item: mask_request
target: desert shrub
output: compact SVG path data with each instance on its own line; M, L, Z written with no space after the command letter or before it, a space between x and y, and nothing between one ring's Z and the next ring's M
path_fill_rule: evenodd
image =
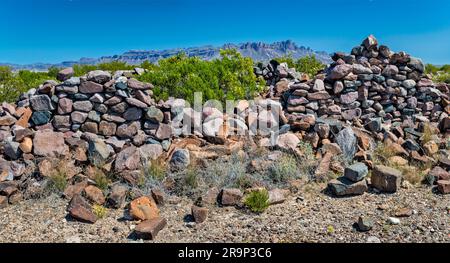
M432 78L434 82L443 82L449 84L450 82L450 65L447 64L442 66L437 66L430 64L426 64L425 68L425 72L432 75Z
M149 164L145 172L146 177L150 177L149 178L154 180L161 181L165 178L166 174L166 169L162 161L158 159L159 160L152 160Z
M159 60L158 66L143 65L151 69L139 77L140 81L150 82L155 86L153 90L154 96L158 99L166 99L170 96L184 98L192 104L195 92L202 92L204 101L213 99L221 101L253 98L256 94L262 91L262 86L258 85L256 77L253 72L253 61L249 58L244 57L235 50L229 49L220 51L221 58L210 61L203 60L197 57L189 57L184 54L180 54L166 59Z
M47 80L55 80L56 76L54 75L54 71L44 72L34 72L26 70L22 70L18 72L13 72L10 67L0 66L0 101L13 102L17 101L20 95L25 92L33 88L37 88L41 84Z
M106 190L108 187L108 183L109 185L110 181L107 176L106 176L104 172L97 168L93 179L96 184L97 187L103 190Z
M395 154L386 144L381 142L382 143L378 143L373 153L373 160L375 164L385 164L387 163L389 158L395 155Z
M253 212L258 213L264 212L269 206L269 194L267 190L265 189L261 189L259 190L252 191L248 194L247 194L244 200L244 204Z
M192 189L193 189L197 188L199 184L198 180L198 170L193 167L189 167L186 171L184 178L184 184L188 187Z
M325 68L325 65L313 55L309 55L304 57L302 57L296 60L290 55L289 55L278 58L275 58L276 61L280 63L284 63L283 62L287 63L290 68L295 68L297 72L305 73L309 75L310 77L314 77L317 73Z
M431 141L433 140L433 136L435 133L433 129L430 125L429 123L425 123L423 127L422 137L421 138L422 144L426 144L426 143Z
M108 209L101 205L95 204L92 207L92 211L99 219L103 218L107 215Z
M50 177L50 182L49 186L51 191L56 192L63 192L67 186L68 182L67 178L65 173L61 171L57 171L52 175Z
M269 170L269 174L270 178L273 182L278 183L286 182L290 179L296 178L298 175L298 170L297 161L295 157L291 155L283 155L280 159L274 162L271 166Z

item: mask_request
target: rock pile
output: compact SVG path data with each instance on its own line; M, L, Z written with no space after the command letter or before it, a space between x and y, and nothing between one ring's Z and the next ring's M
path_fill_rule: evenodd
M197 111L187 106L186 100L174 98L156 102L153 97L152 85L135 79L143 70L108 72L95 70L82 77L74 77L73 69L64 69L57 75L60 82L48 81L22 95L16 104L3 103L0 108L0 207L40 195L48 178L64 174L68 182L63 195L72 200L67 210L72 216L86 222L94 222L98 219L92 212L92 205L96 204L119 208L124 206L129 188L121 184L113 184L107 192L102 192L94 182L98 170L117 174L120 181L130 185L138 184L144 168L154 160L163 158L173 171L185 169L193 159L212 158L241 150L249 135L254 135L260 146L275 147L302 155L297 145L303 140L310 143L321 160L315 174L326 174L331 168L345 172L343 176L329 183L330 190L337 196L360 194L368 190L367 174L369 169L374 168L371 185L381 191L395 192L401 183L401 172L388 167L374 166L371 152L378 141L387 142L393 154L390 162L402 163L410 161L437 164L429 173L442 193L450 193L448 142L450 123L449 87L444 84L434 84L424 73L424 66L421 61L403 52L395 53L377 42L373 36L369 36L361 45L352 49L351 54L337 53L333 55L334 63L311 80L305 75L273 61L267 67L254 71L266 79L269 89L268 98L237 102L232 113L225 113L208 105ZM133 217L144 222L136 231L139 235L152 237L167 224L159 215L157 204L162 205L162 194L155 189L153 196L133 201L131 207ZM222 205L235 205L240 202L243 193L238 189L226 189L218 193ZM193 206L193 212L198 222L205 220L207 210ZM331 162L332 157L342 155L346 163L357 162L344 168ZM430 129L441 133L424 141L424 136ZM182 125L188 119L192 125ZM233 132L245 136L229 135Z

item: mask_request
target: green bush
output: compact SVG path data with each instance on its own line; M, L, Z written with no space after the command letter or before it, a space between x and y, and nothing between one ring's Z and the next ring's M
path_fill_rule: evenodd
M432 78L434 82L450 84L450 65L448 64L442 66L438 66L430 64L426 64L425 69L425 73L433 75L432 76Z
M296 60L290 55L289 55L278 58L275 58L276 61L280 63L287 63L290 68L295 68L297 72L305 73L309 75L311 78L315 76L319 71L324 69L325 65L316 58L315 55L311 55L300 58Z
M166 99L170 96L184 98L192 104L195 92L202 92L204 101L214 99L219 101L243 99L251 99L258 93L262 91L262 87L258 84L257 79L253 72L253 62L251 58L246 58L233 49L227 49L220 52L221 58L210 61L206 61L196 57L188 57L184 54L179 54L173 57L160 60L157 66L144 65L150 70L138 78L142 81L149 82L156 86L153 90L154 94L157 99Z
M269 194L267 190L265 189L260 189L262 190L251 191L245 198L244 203L252 212L259 213L264 212L269 206Z
M26 70L21 70L18 72L13 72L10 67L0 66L0 102L6 101L7 102L15 102L21 94L33 88L37 88L44 82L48 80L56 80L55 68L51 68L51 70L47 72L34 72Z

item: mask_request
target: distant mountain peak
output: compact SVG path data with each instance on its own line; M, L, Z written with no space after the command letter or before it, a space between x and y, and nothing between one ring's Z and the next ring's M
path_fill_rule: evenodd
M28 65L2 64L11 66L15 69L25 69L43 71L53 66L60 67L68 67L77 64L85 64L92 65L100 63L115 61L121 61L133 65L138 65L145 61L149 61L155 64L158 60L174 56L183 51L189 57L196 56L206 60L214 59L220 57L220 49L236 48L243 56L250 57L256 61L267 61L274 58L289 55L296 59L302 57L309 55L315 55L317 59L326 64L331 62L330 55L323 51L315 51L308 47L298 46L293 40L285 40L272 43L260 42L247 42L238 44L228 43L219 47L210 45L196 47L182 48L176 48L161 50L147 50L135 49L127 51L120 55L103 56L98 58L81 58L77 61L67 61L56 64L37 63Z

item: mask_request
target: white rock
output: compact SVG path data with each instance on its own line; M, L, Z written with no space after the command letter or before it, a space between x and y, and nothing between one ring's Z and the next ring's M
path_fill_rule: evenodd
M397 225L400 224L400 219L393 217L389 217L388 220L389 223L393 225Z

